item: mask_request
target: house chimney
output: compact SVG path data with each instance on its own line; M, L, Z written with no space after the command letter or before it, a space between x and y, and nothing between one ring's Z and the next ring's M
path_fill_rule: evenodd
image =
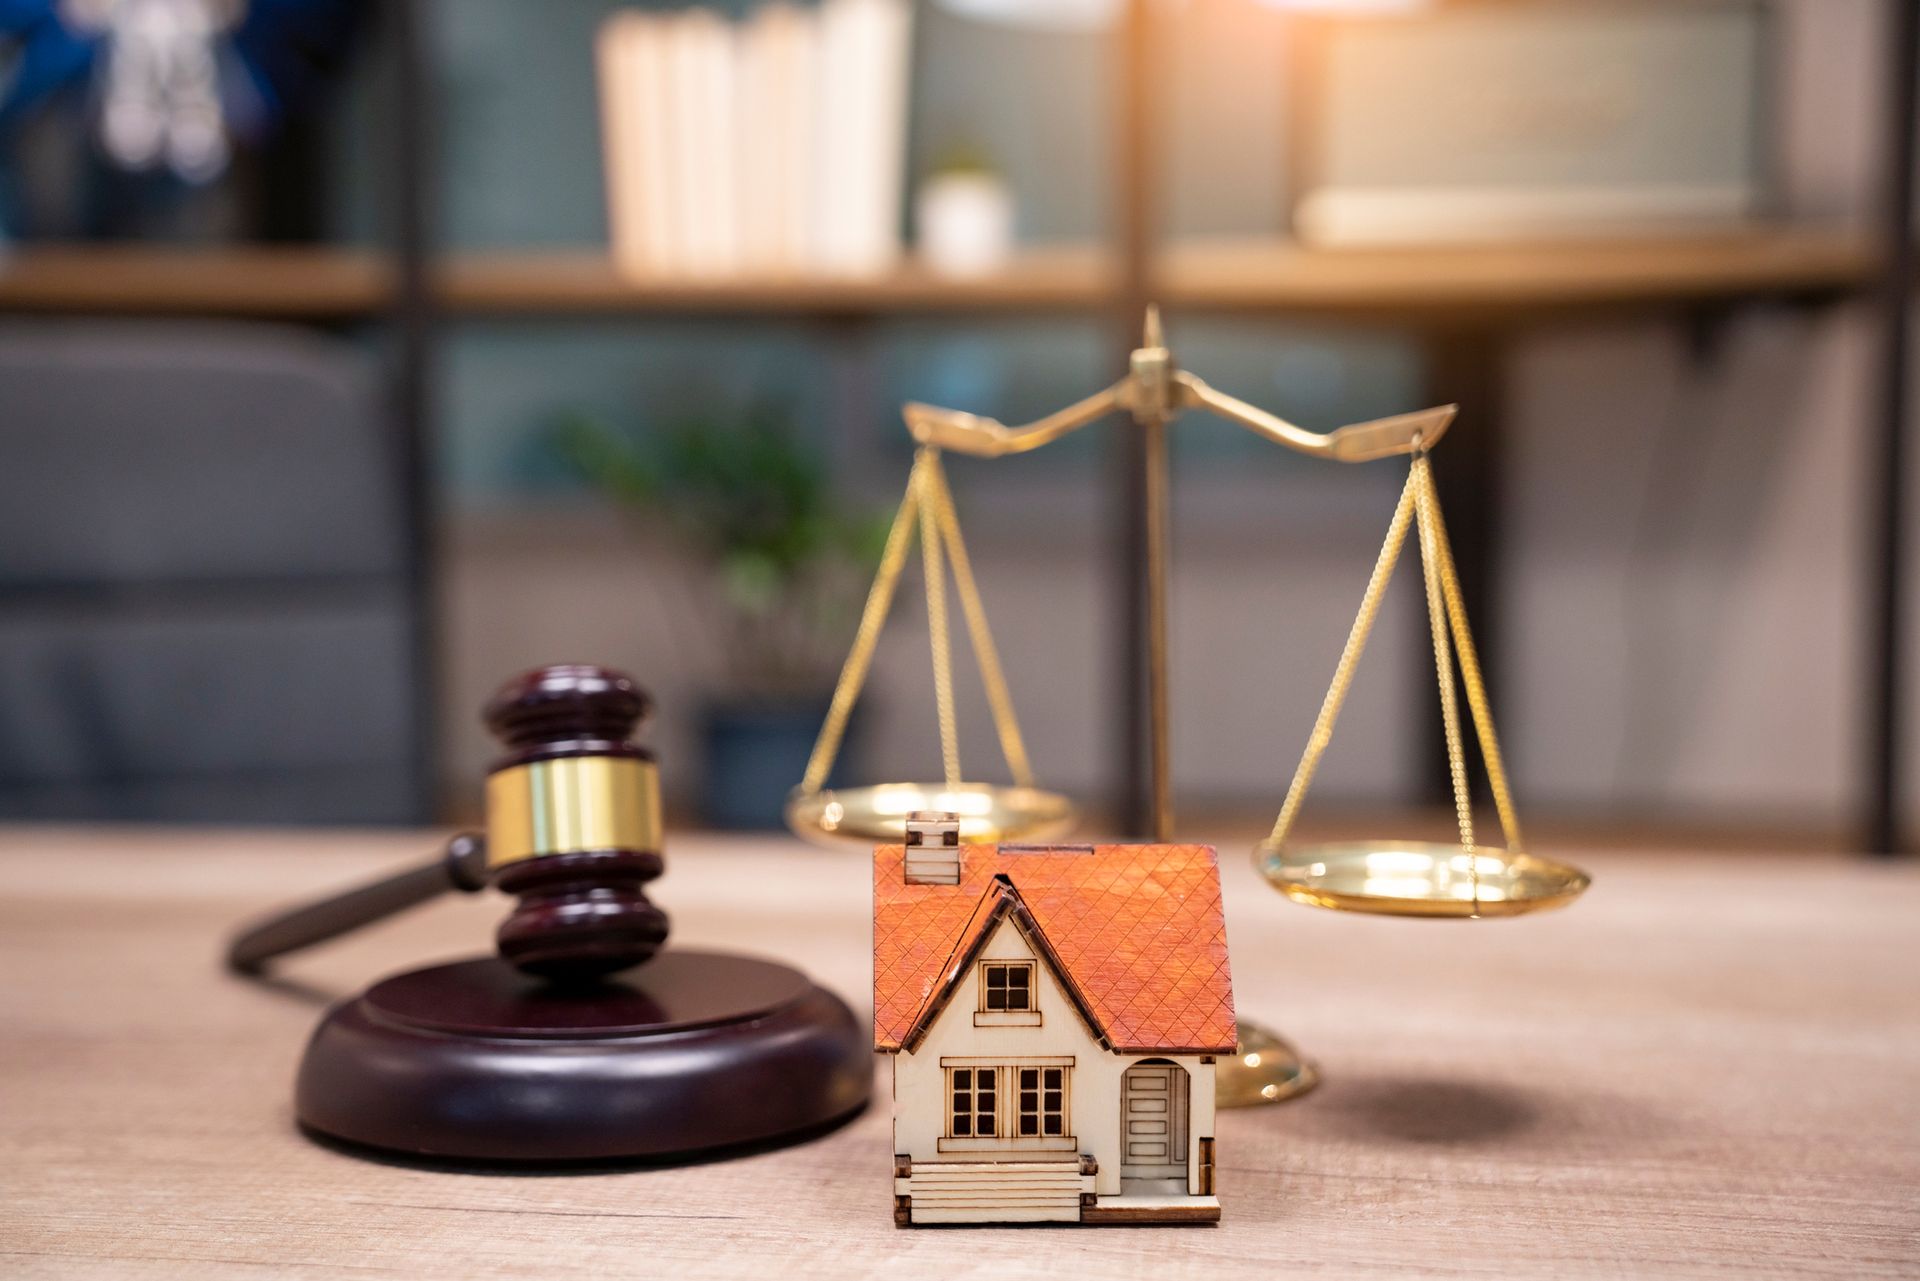
M958 885L960 881L961 861L959 818L954 812L917 811L908 815L905 825L904 877L907 884Z

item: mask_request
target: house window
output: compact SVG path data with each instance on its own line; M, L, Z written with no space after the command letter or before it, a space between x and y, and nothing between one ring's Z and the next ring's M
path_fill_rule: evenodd
M950 1069L950 1117L949 1138L986 1138L997 1136L999 1067L974 1067Z
M945 1133L938 1140L938 1151L951 1153L974 1152L1069 1151L1076 1147L1070 1099L1073 1058L1069 1056L1010 1057L1006 1060L971 1058L943 1058L948 1109Z
M1018 1091L1017 1106L1017 1136L1022 1137L1059 1136L1065 1134L1066 1090L1067 1069L1063 1067L1017 1068Z
M1031 962L984 962L981 967L982 977L981 1011L989 1012L1025 1012L1033 1010L1033 966Z

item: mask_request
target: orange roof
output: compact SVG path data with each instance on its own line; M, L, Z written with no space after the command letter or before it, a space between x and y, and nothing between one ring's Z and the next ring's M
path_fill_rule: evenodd
M965 970L970 953L1009 910L1042 936L1036 940L1101 1038L1117 1051L1232 1053L1237 1041L1216 854L1211 846L1118 844L1056 847L972 845L962 847L962 881L956 886L907 884L902 871L904 847L877 846L874 857L875 1047L883 1052L910 1048Z

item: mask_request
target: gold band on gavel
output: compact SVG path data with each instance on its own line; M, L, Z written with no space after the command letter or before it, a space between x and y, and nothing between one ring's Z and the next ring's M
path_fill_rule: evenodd
M492 773L487 782L487 838L489 866L498 866L540 856L606 849L657 851L660 847L660 805L657 767L650 761L618 756L580 756L533 762Z

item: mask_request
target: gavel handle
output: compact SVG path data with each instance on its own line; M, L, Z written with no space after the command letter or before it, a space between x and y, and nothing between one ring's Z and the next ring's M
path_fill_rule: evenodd
M474 893L487 885L485 841L478 834L464 833L450 839L442 856L431 863L406 870L367 885L275 915L244 930L230 944L226 959L230 970L254 975L276 957L331 939L454 889Z

